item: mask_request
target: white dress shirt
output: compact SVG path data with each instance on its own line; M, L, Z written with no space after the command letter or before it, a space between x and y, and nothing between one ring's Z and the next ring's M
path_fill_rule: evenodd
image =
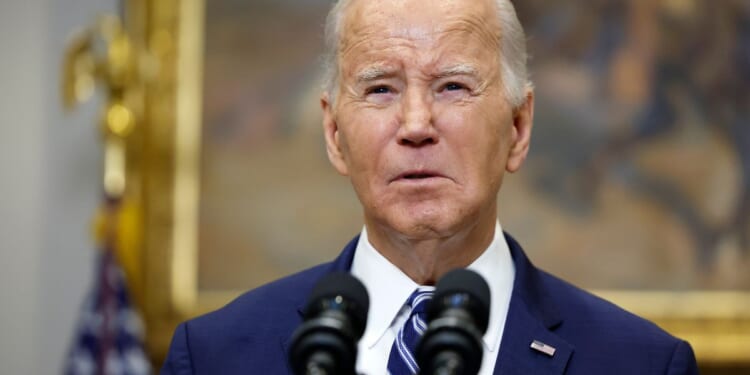
M377 251L368 240L366 228L363 228L352 263L351 273L363 282L369 294L370 306L366 329L358 345L358 355L356 369L359 374L377 375L387 374L387 364L393 342L399 330L408 318L410 312L409 307L404 305L408 298L418 285ZM479 375L491 375L494 369L509 307L515 272L509 249L502 232L501 226L497 222L493 242L468 268L480 274L488 282L491 298L490 314L488 329L483 338L484 353Z

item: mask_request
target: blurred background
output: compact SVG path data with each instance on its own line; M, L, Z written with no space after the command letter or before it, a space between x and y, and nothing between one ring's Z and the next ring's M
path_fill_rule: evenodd
M65 113L60 98L60 73L65 50L72 32L90 23L98 14L117 12L116 0L30 0L0 2L0 169L0 333L0 374L57 374L62 372L63 360L72 343L80 307L93 279L96 252L92 238L91 219L101 200L101 146L95 124L102 100L97 98L74 113Z
M746 296L750 287L750 2L739 0L712 2L693 0L572 0L549 2L526 0L514 2L528 36L532 79L536 86L536 115L531 154L521 173L506 178L498 205L502 225L519 240L536 264L587 289L637 292L729 292ZM195 237L195 266L189 270L196 295L221 295L194 311L217 307L241 291L331 258L361 227L360 208L347 181L330 168L324 151L318 104L322 23L331 1L325 0L185 1L200 6L200 36L184 39L198 47L201 70L198 92L200 111L197 218L190 235ZM163 41L154 12L177 26L171 39L190 34L179 2L162 1L160 6L125 6L140 1L35 0L0 4L1 90L0 97L0 182L0 331L0 373L59 374L77 337L76 323L86 293L97 285L95 247L90 223L102 201L101 185L102 153L97 123L105 98L100 95L69 114L62 110L59 86L63 57L74 31L91 24L98 14L111 13L144 20L142 33ZM159 307L172 284L149 274L154 271L155 238L168 231L160 218L155 226L143 224L146 239L130 278L137 306L145 312L146 334L168 336L174 321L196 314ZM748 373L749 353L744 363L704 363L707 373ZM152 359L158 359L165 345L162 339L147 344ZM173 80L158 76L154 79L176 90L175 97L183 94ZM167 124L144 117L146 127L167 129ZM172 196L151 195L150 200L163 201ZM138 183L148 184L148 174L143 173ZM146 111L157 106L146 97ZM182 125L173 119L173 131Z

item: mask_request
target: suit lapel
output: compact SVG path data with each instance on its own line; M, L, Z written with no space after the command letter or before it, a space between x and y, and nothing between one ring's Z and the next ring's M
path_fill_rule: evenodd
M574 350L573 346L555 334L553 330L562 323L556 307L552 305L545 289L538 270L529 262L520 246L513 238L506 234L506 238L515 264L516 274L508 314L495 368L494 374L512 375L517 374L531 375L535 374L556 375L564 373L568 362ZM538 342L535 349L531 347L534 341ZM549 354L551 348L554 348L554 354Z
M506 322L505 329L495 368L494 374L511 375L531 375L535 374L554 375L563 374L573 351L573 347L548 329L534 316L527 309L519 299L514 295ZM555 353L551 356L531 347L534 340L553 348ZM515 307L513 302L517 302Z
M302 321L304 310L309 295L313 287L322 276L334 272L347 272L350 270L357 244L360 236L356 235L345 247L339 256L333 261L322 266L323 268L317 277L305 288L300 289L300 293L298 294L297 311L299 318L299 323L296 324L294 330ZM281 345L284 355L288 353L291 342L291 335L287 335L281 338ZM287 369L290 374L293 373L287 362Z
M322 277L330 273L337 272L349 272L352 264L355 252L359 239L359 235L357 235L347 244L339 256L331 262L324 265L322 270L317 279L313 281L309 287L304 293L299 300L297 310L301 318L302 317L309 293L311 292L313 287L318 281Z

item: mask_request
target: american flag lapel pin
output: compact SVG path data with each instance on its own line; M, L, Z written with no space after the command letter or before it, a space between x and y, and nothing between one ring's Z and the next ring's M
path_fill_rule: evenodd
M545 354L551 357L553 356L556 350L557 349L553 347L537 340L535 340L531 343L530 348Z

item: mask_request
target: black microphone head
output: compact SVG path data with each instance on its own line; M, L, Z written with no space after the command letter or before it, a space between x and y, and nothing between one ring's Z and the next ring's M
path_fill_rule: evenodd
M340 311L347 314L351 318L352 327L357 338L361 337L364 332L366 325L369 308L369 297L365 286L355 277L348 273L340 272L328 274L321 278L313 289L309 297L304 313L306 319L314 316L325 310L330 311Z
M288 356L290 363L295 374L311 374L348 375L354 373L357 353L357 343L364 332L369 306L369 297L363 284L349 273L332 273L322 277L314 287L303 312L303 322L292 335Z
M464 269L458 269L447 273L438 281L433 299L427 310L428 326L416 349L416 360L423 374L441 374L476 375L480 369L483 355L482 342L482 335L486 332L489 318L490 294L489 287L482 277L475 272Z
M486 332L489 320L490 298L490 292L489 287L485 280L476 272L466 269L456 269L445 274L438 282L433 300L428 310L428 319L431 320L443 310L453 307L458 307L463 308L469 311L477 326L476 328L483 334Z

